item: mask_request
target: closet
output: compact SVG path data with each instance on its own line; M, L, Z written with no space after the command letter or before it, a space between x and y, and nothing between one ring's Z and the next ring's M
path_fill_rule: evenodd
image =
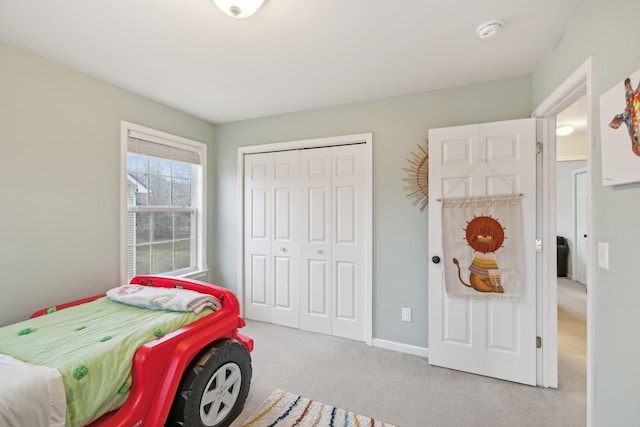
M307 149L245 154L244 159L244 275L244 314L246 318L362 341L366 339L367 300L368 226L369 185L366 170L367 153L365 143Z

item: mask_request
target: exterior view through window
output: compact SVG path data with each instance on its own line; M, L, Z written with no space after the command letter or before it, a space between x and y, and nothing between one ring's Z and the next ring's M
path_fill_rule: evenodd
M183 275L203 270L202 230L204 173L202 159L206 146L192 141L187 146L183 142L162 138L128 129L126 161L126 204L127 280L136 275L154 274Z

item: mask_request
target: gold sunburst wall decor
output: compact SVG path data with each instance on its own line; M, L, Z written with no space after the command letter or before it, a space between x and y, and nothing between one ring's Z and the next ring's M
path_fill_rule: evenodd
M402 180L408 184L403 188L408 191L407 198L414 201L411 203L415 206L420 205L421 212L427 206L428 202L428 141L426 141L425 147L418 145L419 152L411 152L412 157L406 160L410 163L408 168L402 168L410 175Z

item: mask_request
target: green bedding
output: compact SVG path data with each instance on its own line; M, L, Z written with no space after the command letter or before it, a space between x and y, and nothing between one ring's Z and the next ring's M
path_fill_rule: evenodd
M206 309L198 315L188 312L171 312L157 311L125 305L104 298L0 328L0 353L9 355L28 363L56 368L62 375L66 393L67 407L67 426L81 426L89 423L105 413L122 405L126 399L131 383L131 372L134 353L141 345L173 331L201 317L211 313L211 309Z

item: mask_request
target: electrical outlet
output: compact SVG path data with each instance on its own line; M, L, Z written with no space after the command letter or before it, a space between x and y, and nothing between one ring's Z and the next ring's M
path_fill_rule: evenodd
M411 308L406 307L402 307L402 321L409 322L411 322Z

